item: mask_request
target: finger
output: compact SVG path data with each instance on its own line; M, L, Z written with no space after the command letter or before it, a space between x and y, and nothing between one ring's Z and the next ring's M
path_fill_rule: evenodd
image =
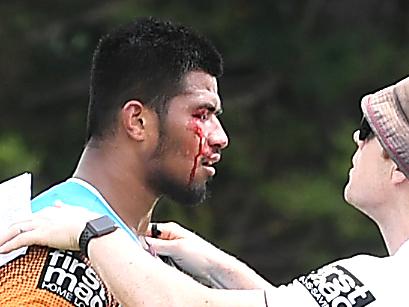
M162 231L158 228L162 227L159 225L163 225L163 223L149 223L149 225L145 233L145 237L146 236L154 238L160 238L162 234Z
M151 237L156 238L154 237L158 238L162 235L162 231L158 228L162 227L159 225L163 225L163 223L155 223L151 222L153 223L149 223L149 225L145 233L145 236Z
M32 220L25 220L27 221L12 223L14 224L10 225L6 232L0 235L0 246L17 236L26 231L30 231L34 228Z
M10 224L9 228L11 228L15 226L16 225L20 224L24 225L22 224L27 224L33 222L33 218L28 219L19 221L16 221L11 224Z
M154 224L151 224L151 237L154 238L158 238L160 237L162 233L158 228L156 223L152 223Z
M182 238L186 236L189 232L176 223L174 222L169 222L165 223L151 223L149 229L146 234L146 235L152 237L156 237L165 240L172 240ZM156 226L156 231L155 229Z
M27 231L29 232L24 232L20 233L0 246L0 254L7 253L20 248L23 247L31 245L41 245L41 241L35 231Z
M8 228L6 232L1 234L0 237L0 246L1 246L8 241L12 239L20 233L20 230L16 229L12 229Z
M157 224L158 223L149 223L148 227L145 233L145 236L152 237L152 230L151 232L152 226L153 224Z
M163 256L172 256L173 252L176 248L177 242L176 240L167 240L157 239L149 237L146 237L146 240L156 253Z

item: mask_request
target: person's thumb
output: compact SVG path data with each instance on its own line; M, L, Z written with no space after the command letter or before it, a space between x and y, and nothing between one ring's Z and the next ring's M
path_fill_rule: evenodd
M177 241L179 240L164 240L150 237L146 237L147 242L157 254L164 256L168 256L172 257L174 254L177 248Z

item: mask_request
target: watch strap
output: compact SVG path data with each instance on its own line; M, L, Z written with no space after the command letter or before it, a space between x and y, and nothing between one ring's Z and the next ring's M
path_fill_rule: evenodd
M89 243L93 238L102 236L110 233L114 231L118 228L112 220L112 219L107 216L103 216L96 219L87 222L86 225L79 238L79 244L80 250L88 259L88 247Z

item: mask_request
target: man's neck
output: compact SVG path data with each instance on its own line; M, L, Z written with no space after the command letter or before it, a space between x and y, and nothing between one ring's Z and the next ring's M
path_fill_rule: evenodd
M134 165L126 165L127 158L121 157L121 153L109 149L93 148L86 147L83 153L73 176L87 182L93 186L99 191L110 206L128 226L139 234L144 234L150 222L152 212L157 199L147 188L143 181L144 175L138 176L138 168Z
M383 237L389 254L394 255L402 245L405 241L409 240L409 204L405 204L401 206L389 207L384 206L384 213L376 218L376 222L380 230Z

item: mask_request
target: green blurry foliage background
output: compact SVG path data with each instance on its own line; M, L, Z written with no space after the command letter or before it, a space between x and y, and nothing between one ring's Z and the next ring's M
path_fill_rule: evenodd
M183 208L167 200L160 201L155 213L155 220L176 220L246 261L274 283L280 283L337 258L350 256L359 252L385 255L385 249L375 224L344 202L343 191L355 147L350 136L360 120L359 102L363 95L395 82L409 73L409 30L409 1L353 0L330 0L220 1L98 0L45 1L0 1L0 180L6 179L26 170L34 173L34 195L71 175L84 143L90 59L99 36L118 24L127 22L138 16L153 15L184 23L208 35L225 56L225 74L219 82L225 110L222 119L231 139L215 179L211 184L212 195L205 205L192 208Z

